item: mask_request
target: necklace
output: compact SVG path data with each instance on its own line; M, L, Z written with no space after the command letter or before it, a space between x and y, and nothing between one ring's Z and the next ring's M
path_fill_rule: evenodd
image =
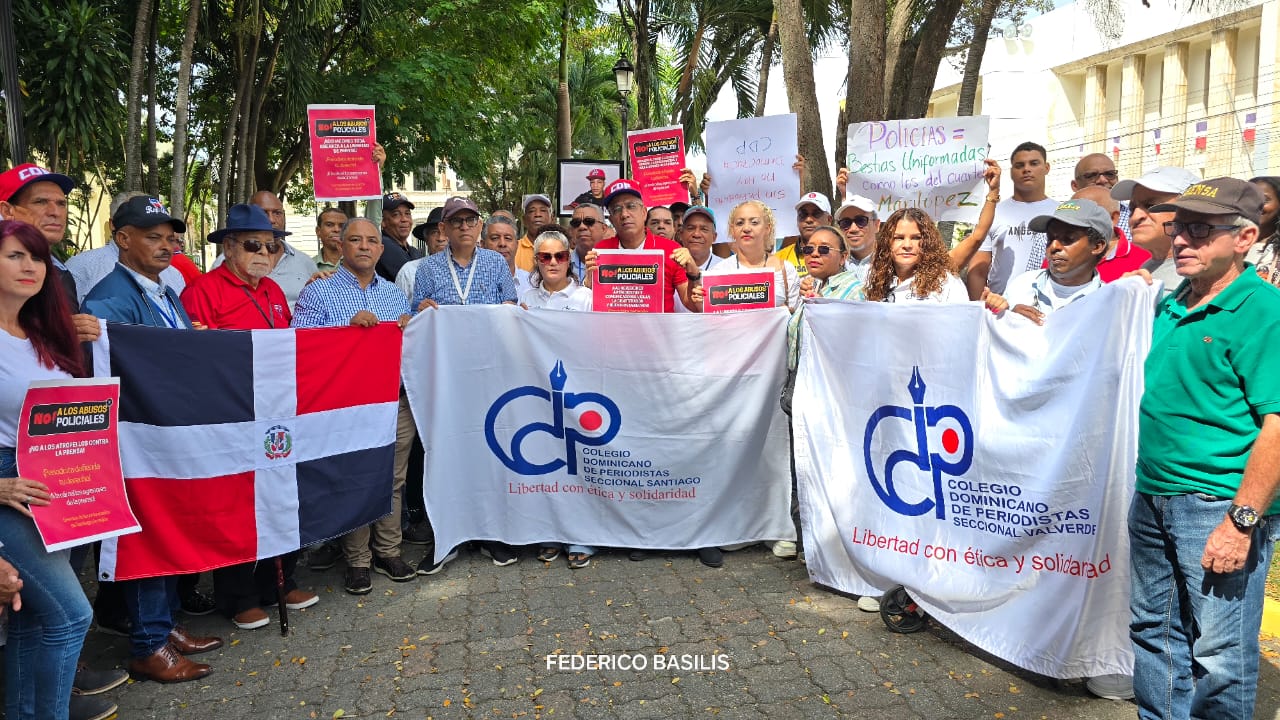
M452 250L448 249L448 265L453 285L460 299L460 304L466 305L474 277L477 258L474 251L470 262L467 269L468 276L465 290L461 285L458 274L455 267L456 262L452 254Z

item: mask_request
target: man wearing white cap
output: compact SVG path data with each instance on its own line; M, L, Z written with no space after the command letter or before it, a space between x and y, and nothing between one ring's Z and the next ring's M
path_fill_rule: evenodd
M866 279L874 253L879 225L875 202L869 198L859 195L854 195L843 203L836 212L835 223L843 231L849 255L845 265L848 270L857 274L863 283Z
M1142 267L1155 279L1164 282L1164 295L1171 293L1181 281L1173 257L1172 239L1164 232L1164 223L1174 219L1173 211L1161 212L1151 212L1154 206L1169 202L1199 180L1195 174L1183 168L1171 166L1162 166L1149 171L1136 180L1127 179L1119 182L1112 188L1111 195L1114 199L1128 202L1131 209L1130 224L1132 241L1150 253L1152 258Z
M809 272L803 258L798 252L798 247L806 244L808 239L818 227L831 224L831 203L825 195L815 192L808 192L802 196L796 204L798 235L783 238L781 246L776 254L779 259L792 264L800 277L806 276Z
M550 198L544 194L530 194L522 197L522 224L525 234L520 238L514 258L516 267L528 273L535 269L533 241L541 227L553 222Z

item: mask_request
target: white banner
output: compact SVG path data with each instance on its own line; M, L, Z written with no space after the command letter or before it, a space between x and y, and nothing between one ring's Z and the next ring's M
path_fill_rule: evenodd
M978 647L1019 666L1047 676L1069 678L1131 672L1127 512L1133 484L1143 360L1149 347L1156 290L1135 280L1113 284L1053 314L1041 328L1018 316L995 319L979 304L941 306L870 303L824 303L807 306L794 404L797 476L809 572L814 581L851 593L877 595L901 584L932 617Z
M762 201L772 209L776 224L775 237L784 237L797 234L795 203L801 195L800 176L792 169L798 153L797 119L795 114L782 115L708 122L705 129L705 143L708 171L712 179L708 202L716 216L718 238L722 240L730 239L728 219L731 210L740 203L752 199Z
M518 545L550 542L649 549L689 549L796 537L790 514L789 446L786 420L779 407L779 393L785 379L785 308L719 315L615 314L523 310L514 306L460 306L422 312L405 330L402 377L426 453L424 491L427 510L435 531L437 560L462 541L485 539Z
M847 167L851 173L845 189L847 196L862 195L876 201L878 216L883 220L896 210L906 207L919 207L937 221L976 222L985 196L984 161L988 154L989 117L968 116L880 121L851 124L848 129Z

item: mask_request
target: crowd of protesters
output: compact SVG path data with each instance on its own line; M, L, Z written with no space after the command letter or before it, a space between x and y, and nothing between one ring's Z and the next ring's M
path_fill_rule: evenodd
M1279 177L1202 179L1182 168L1164 166L1122 181L1108 155L1086 155L1075 164L1070 197L1051 200L1045 186L1050 167L1044 147L1027 141L1009 157L1012 197L1000 198L1001 166L986 162L987 193L973 231L952 244L928 214L912 207L887 212L873 199L845 191L847 170L837 176L838 207L820 192L805 193L795 205L797 236L777 238L774 210L757 200L731 209L723 238L705 198L716 190L710 176L681 175L693 203L647 208L640 185L624 177L606 186L599 170L587 176L593 190L574 199L567 229L553 222L551 197L536 193L523 197L520 218L496 208L486 216L469 197L451 197L415 227L413 201L396 192L383 197L381 223L325 207L316 218L320 253L310 259L286 240L284 205L266 190L229 209L225 224L207 237L223 251L214 268L202 275L183 253L186 225L155 198L128 192L112 203L110 244L60 263L50 251L65 235L71 179L28 164L0 174L0 545L0 597L9 609L5 717L100 717L114 706L99 694L124 683L126 671L95 671L77 662L89 624L130 637L128 675L176 683L205 677L212 668L189 657L222 646L221 638L193 636L180 622L181 616L219 612L240 629L263 628L275 603L302 610L320 599L294 580L299 553L264 561L213 571L213 598L202 595L199 577L169 577L100 584L91 606L76 576L86 552L44 552L28 507L49 504L48 487L15 472L16 420L28 382L88 375L80 343L97 338L98 320L181 329L259 329L399 323L444 305L517 304L531 312L592 310L591 285L600 249L659 249L665 254L664 312L702 312L704 276L750 269L772 270L776 304L790 310L788 398L801 343L800 321L807 298L904 303L982 303L1002 321L1047 324L1055 313L1121 277L1163 283L1141 407L1136 487L1130 518L1135 676L1091 678L1089 688L1103 697L1136 697L1141 717L1249 717L1255 691L1263 585L1277 533L1275 493L1280 477L1280 374L1265 371L1266 341L1280 320ZM397 424L391 514L332 543L312 547L304 560L317 571L345 561L344 590L369 594L375 572L399 583L438 573L465 548L452 548L434 563L434 537L421 497L422 446L402 390ZM564 553L571 569L587 568L601 548L545 543L528 552L549 563ZM518 562L527 550L487 541L478 549L500 567ZM779 539L770 546L779 558L804 558L796 543ZM698 560L712 569L725 563L722 548L702 548ZM425 547L427 557L414 566L401 557L404 544ZM877 598L865 597L858 607L877 611Z

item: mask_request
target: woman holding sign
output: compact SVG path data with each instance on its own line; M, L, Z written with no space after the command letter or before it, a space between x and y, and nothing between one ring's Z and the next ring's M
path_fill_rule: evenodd
M793 311L798 307L800 300L800 287L798 274L794 266L771 255L770 251L774 247L776 226L772 211L766 204L757 200L748 200L734 207L729 216L729 228L733 243L733 254L707 271L703 275L732 274L752 270L772 270L774 274L773 289L775 306L784 306ZM703 289L700 285L691 292L691 299L702 309Z
M59 286L48 243L38 229L20 221L0 221L0 338L0 558L13 565L23 581L22 591L9 616L8 643L5 653L5 718L67 717L78 657L92 618L92 609L69 562L69 551L47 553L31 517L30 505L49 505L50 496L46 484L17 476L15 453L19 419L27 387L31 381L63 379L84 375L84 365L69 306Z
M966 286L952 270L951 260L937 227L927 213L917 208L905 208L895 212L881 225L874 256L864 292L867 300L890 302L934 302L947 304L970 301ZM982 299L994 313L1007 308L1007 303L1000 296L984 291Z

